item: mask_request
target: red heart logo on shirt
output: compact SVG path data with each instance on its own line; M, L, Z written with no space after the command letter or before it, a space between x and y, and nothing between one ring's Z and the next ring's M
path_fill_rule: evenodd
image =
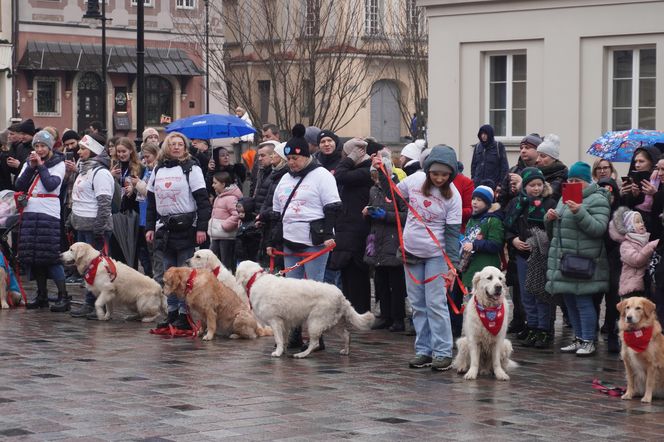
M430 207L432 203L430 203L432 202L428 200L424 200L424 203L423 203L426 208Z
M171 187L172 183L173 182L167 182L166 181L165 186L167 189Z

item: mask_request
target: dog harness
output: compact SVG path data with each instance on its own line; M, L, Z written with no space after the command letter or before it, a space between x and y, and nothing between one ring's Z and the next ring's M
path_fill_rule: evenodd
M476 310L484 327L493 335L496 336L499 332L502 326L504 318L504 303L496 307L483 307L475 298L475 304Z
M83 276L84 279L87 284L92 285L95 280L99 264L103 261L105 261L105 267L109 275L111 282L115 280L117 276L117 270L115 265L113 261L107 256L101 253L90 263L86 272Z
M624 341L626 345L637 353L640 353L646 350L651 339L653 331L653 326L631 331L627 331L626 329L623 333Z
M215 267L212 271L213 275L216 277L218 277L219 273L221 269L221 268L222 267L219 266Z
M247 293L247 296L249 303L250 310L253 310L251 303L250 296L250 291L258 276L259 275L263 273L265 271L262 269L253 274L247 283L246 289Z
M197 273L196 269L192 269L192 270L186 282L186 284L184 294L185 295L189 294L193 289L193 287L194 281L197 275Z

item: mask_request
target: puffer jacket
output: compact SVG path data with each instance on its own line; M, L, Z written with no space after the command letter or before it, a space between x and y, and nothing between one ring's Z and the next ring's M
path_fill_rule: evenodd
M370 190L370 195L368 205L385 210L385 217L380 219L368 218L370 223L370 232L367 238L364 260L367 264L375 266L401 266L402 262L398 254L399 244L399 240L396 223L397 217L392 200L390 198L389 184L384 176L380 174L380 183L375 184ZM398 215L400 219L402 226L405 224L407 216L407 209L404 202L399 198L397 198Z
M254 199L254 203L256 208L261 208L266 198L269 191L270 185L273 181L269 178L272 175L273 171L272 167L260 169L257 174L257 184L253 193L251 193Z
M644 278L650 259L660 240L649 241L650 235L649 233L640 234L627 232L623 222L623 214L630 209L626 207L620 207L616 211L609 225L609 233L611 238L620 244L620 257L622 264L618 294L623 296L636 292L643 292L645 287Z
M589 185L583 191L583 200L582 205L577 213L573 214L563 202L559 201L555 211L559 214L559 219L552 221L544 220L547 231L552 239L548 258L546 291L551 294L566 294L587 295L606 292L609 288L609 272L606 249L604 245L604 235L608 227L610 211L608 192L594 183ZM564 276L560 270L560 260L564 253L569 253L594 259L596 264L595 271L591 279L577 279Z
M215 198L212 208L212 213L209 224L208 231L211 239L229 239L229 237L234 237L238 227L240 219L236 207L239 199L243 196L241 190L235 185L231 185ZM219 232L219 227L224 230Z

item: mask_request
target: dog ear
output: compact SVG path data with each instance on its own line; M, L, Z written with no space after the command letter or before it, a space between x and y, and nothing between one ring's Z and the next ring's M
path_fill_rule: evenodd
M481 272L476 272L473 277L472 280L472 286L474 292L476 289L482 277L481 274Z
M622 300L624 301L619 302L616 306L617 309L621 315L625 312L624 311L626 301Z
M646 315L649 319L656 311L656 304L651 301L647 299L643 299L643 307Z

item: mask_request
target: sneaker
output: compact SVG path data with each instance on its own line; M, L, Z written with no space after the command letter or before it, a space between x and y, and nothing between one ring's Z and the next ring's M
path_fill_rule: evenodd
M405 326L403 320L395 320L388 330L391 332L404 332L405 330Z
M526 327L524 323L522 322L518 322L512 321L508 326L507 334L517 334L524 330Z
M545 349L550 348L553 342L553 334L545 331L540 331L538 334L534 344L534 347L538 349Z
M432 358L431 356L423 355L416 355L414 358L409 361L409 367L412 368L423 368L432 366Z
M52 305L51 304L50 311L53 312L62 313L70 310L71 301L71 297L67 295L58 298L56 303Z
M531 329L527 327L524 327L521 331L516 334L516 339L519 340L524 340L529 336Z
M576 355L580 357L593 356L596 350L596 347L594 341L590 340L588 341L582 341L580 348L576 351Z
M431 364L431 369L434 371L445 371L451 368L453 359L449 357L434 357Z
M172 323L173 327L174 327L180 330L191 330L191 326L187 318L187 314L179 313L176 320Z
M77 276L70 276L64 280L67 285L75 285L80 284L84 281L83 280L81 277Z
M575 337L571 344L568 345L560 348L561 353L575 353L580 349L583 342L584 341L577 337Z
M48 308L49 306L49 302L47 296L48 295L38 295L33 299L28 301L26 305L26 309L33 309Z
M76 318L82 318L87 317L88 314L96 312L95 311L95 307L91 305L87 304L83 304L80 308L76 310L72 310L69 315Z
M540 332L536 330L532 329L531 329L521 345L524 347L533 347L539 336Z

